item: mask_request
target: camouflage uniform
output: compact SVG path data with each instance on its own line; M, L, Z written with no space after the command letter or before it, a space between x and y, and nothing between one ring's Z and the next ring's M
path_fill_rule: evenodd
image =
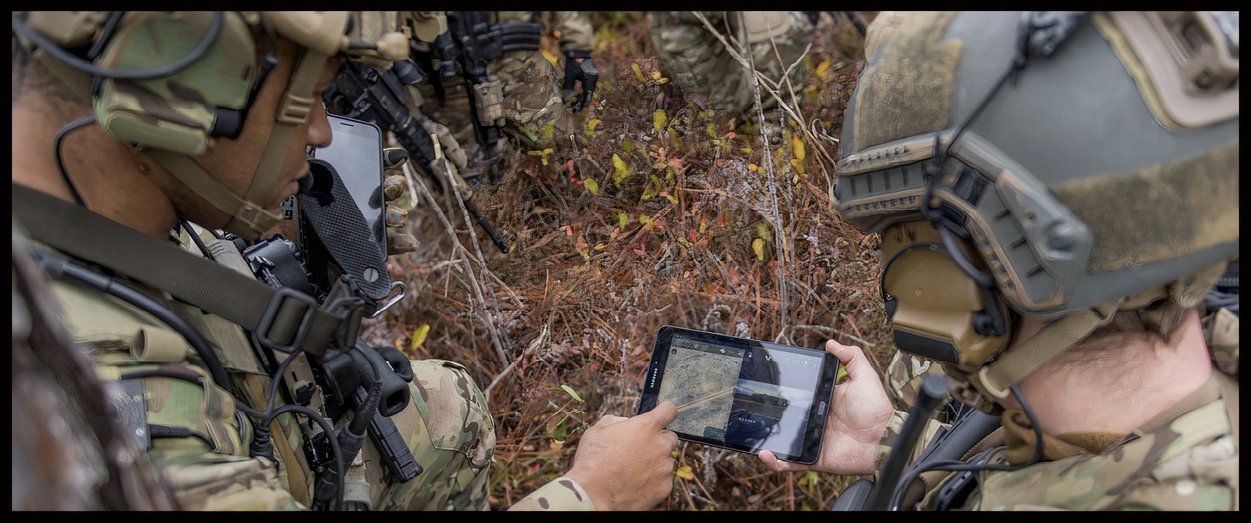
M647 12L650 39L664 69L688 98L705 107L730 116L737 116L755 123L753 82L749 71L734 59L718 38L710 32L692 12ZM750 45L751 57L755 69L771 80L781 80L785 71L801 56L808 41L812 25L801 12L742 12L745 28L740 27L738 12L703 12L703 16L729 41L744 34ZM770 125L778 120L778 102L761 88L761 104ZM806 68L800 63L791 72L789 78L796 93L800 92L806 77ZM782 82L778 95L789 100L786 84Z
M979 471L976 491L966 499L963 506L946 508L973 510L1039 510L1044 509L1095 510L1141 509L1160 510L1237 510L1238 456L1237 416L1238 386L1236 378L1222 372L1219 363L1211 378L1194 393L1125 436L1088 433L1044 435L1044 456L1042 462L1014 471ZM1004 428L990 435L969 454L974 454L981 449L991 449L985 461L991 463L1022 463L1034 453L1034 433L1026 417L1019 410L1004 413ZM1230 356L1237 353L1237 319L1222 325L1221 339L1212 338L1210 346L1214 362L1230 361ZM876 451L875 468L879 469L892 447L907 414L895 410ZM919 507L934 509L935 495L952 476L944 472L928 472L921 475L927 489ZM943 424L931 419L910 459L914 459Z
M1044 268L1016 261L990 246L1021 239L1012 248L1044 243L1015 235L1017 228L981 230L985 209L1009 194L1055 195L1064 211L1080 214L1082 226L1096 231L1086 247L1095 253L1085 270L1062 276L1086 293L1082 303L1059 291L1047 296L1056 308L1038 334L1009 347L1011 328L969 335L967 320L942 318L943 297L971 281L933 281L939 270L925 274L928 281L882 278L897 341L919 329L935 343L927 346L910 340L913 350L944 361L942 369L921 358L899 353L887 368L886 389L898 406L911 402L922 374L946 371L954 391L969 403L1001 404L1002 396L982 395L990 382L1006 389L1063 348L1078 343L1119 311L1134 311L1163 298L1184 309L1195 306L1237 246L1237 201L1227 189L1205 191L1202 199L1184 200L1168 179L1141 175L1143 134L1177 147L1154 159L1194 187L1203 176L1237 187L1237 86L1215 86L1201 119L1193 106L1165 108L1153 91L1174 76L1146 77L1141 60L1167 63L1164 55L1140 55L1142 48L1174 36L1147 22L1147 13L1077 16L1031 13L909 13L879 15L866 37L866 62L844 122L837 191L840 215L864 232L883 232L883 260L904 261L902 239L920 242L926 233L906 220L921 220L937 237L936 218L915 215L923 193L922 166L941 172L998 173L1002 176L978 196L934 197L945 204L961 197L977 201L960 220L978 239L981 257L997 274L989 289L1019 314L1042 314L1039 307L1021 294L1022 273L1041 274ZM947 496L969 477L941 471L921 473L922 486L901 505L930 509L1105 509L1238 510L1237 316L1226 309L1203 321L1213 367L1212 377L1186 398L1126 434L1087 432L1037 435L1024 411L1004 411L1000 428L964 454L962 462L1028 464L1038 444L1043 449L1041 461L1015 470L980 470L972 474L971 493L962 498ZM1181 260L1170 273L1118 281L1084 279L1095 273L1111 273L1162 259ZM1183 239L1202 234L1212 239L1212 259L1199 259L1193 243L1165 252L1158 237L1174 234ZM896 410L875 453L878 469L898 438L906 413ZM943 424L928 419L920 443L909 451L914 462ZM1117 142L1129 144L1128 166L1099 164L1090 160L1113 158ZM942 131L957 128L968 131L951 148L937 148ZM1165 222L1147 220L1128 201L1168 215ZM1013 174L1019 174L1035 186L1000 192ZM1098 189L1060 183L1068 179L1112 180ZM1070 125L1093 116L1107 117L1100 126ZM1047 142L1046 155L1030 156L1023 150ZM1202 135L1210 142L1179 145L1175 141ZM1083 155L1099 134L1100 155ZM1004 210L993 219L1012 224L1013 213ZM984 379L995 371L1010 377L995 383ZM1150 195L1170 194L1167 204L1150 201ZM1133 113L1141 125L1115 119ZM1073 164L1056 166L1055 158L1073 158ZM943 256L915 259L955 263ZM1011 156L1012 168L994 167ZM1038 350L1027 363L1016 357ZM1103 320L1091 320L1094 309L1103 312ZM1176 233L1192 221L1193 232ZM906 280L911 287L890 288Z
M140 440L179 508L191 510L289 510L306 508L315 479L303 454L304 433L296 416L280 415L271 424L275 460L247 457L253 427L235 407L237 400L261 407L269 382L242 329L224 319L168 298L165 294L132 281L131 285L161 297L208 338L231 378L232 391L218 387L182 337L165 324L130 305L83 284L51 280L52 295L63 311L64 327L93 360L99 377L111 388L123 425ZM345 469L349 492L363 491L373 509L424 510L487 510L487 480L495 441L494 426L482 393L464 367L448 360L412 361L411 404L391 418L424 471L407 483L392 482L371 439L366 439L357 461ZM517 503L513 508L594 509L584 491L569 478L559 478ZM288 372L288 384L308 379L306 361L297 361ZM196 249L185 232L180 239L185 249ZM320 391L314 395L313 407L320 403Z
M528 51L506 51L487 65L487 73L498 78L503 86L503 104L504 130L529 148L548 146L553 142L553 138L543 139L544 127L563 125L559 120L565 109L561 96L562 71L544 57L542 50ZM464 78L455 76L442 78L445 99L440 103L432 86L423 83L420 88L423 109L433 118L450 129L457 142L466 148L475 143ZM555 28L560 32L559 46L561 51L591 52L593 45L593 29L586 15L577 11L543 12L501 11L496 13L493 22L542 22L547 27Z

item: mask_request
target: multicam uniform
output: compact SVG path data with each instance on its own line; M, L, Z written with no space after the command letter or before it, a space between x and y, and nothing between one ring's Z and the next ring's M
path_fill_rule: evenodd
M173 329L129 304L82 284L51 280L53 298L63 308L64 327L94 361L98 375L114 389L114 402L126 428L146 450L180 508L191 510L269 510L306 508L315 479L303 451L304 434L297 419L289 414L279 415L271 426L276 461L247 457L253 429L235 406L237 400L261 407L270 382L242 329L224 319L165 297L168 304L208 338L231 378L231 392L217 386L185 340ZM445 360L412 361L411 404L391 418L423 471L406 484L392 481L372 441L367 439L357 460L346 471L349 495L357 488L376 510L428 509L487 510L487 480L495 439L493 422L483 395L463 365ZM584 491L569 478L558 478L513 506L518 509L594 509ZM288 383L302 384L312 379L303 355L287 372ZM184 232L180 240L189 251L196 248ZM319 390L311 401L314 407L321 402ZM145 287L147 293L160 297L161 292Z
M754 106L753 82L749 71L735 59L716 36L706 28L693 12L647 12L650 39L665 71L689 98L707 108L732 116L742 116L748 121L756 121L756 116L749 112ZM754 11L741 13L744 27L740 27L738 12L706 12L700 13L728 40L745 35L750 47L754 68L772 80L781 80L787 68L798 60L810 38L811 24L801 12L775 12ZM770 124L778 118L771 113L778 109L777 101L762 89L760 101ZM790 81L798 93L806 77L806 68L801 63L790 72Z
M541 139L545 127L550 124L560 126L559 118L564 112L561 92L562 72L544 57L541 51L515 50L506 52L487 63L487 73L496 77L502 83L504 130L528 147L533 148L551 141ZM442 78L445 99L441 102L437 99L434 88L428 84L421 85L422 108L436 120L447 126L461 146L471 149L475 143L464 79L458 76ZM593 27L584 13L573 11L549 12L494 11L491 23L524 22L539 22L560 32L559 47L562 52L575 51L589 53L593 46Z
M958 504L941 506L945 509L986 510L1028 510L1051 509L1088 510L1146 509L1157 510L1237 510L1238 452L1237 315L1217 313L1209 333L1209 346L1215 367L1211 378L1193 394L1128 434L1075 433L1043 436L1044 458L1040 463L1013 471L979 471L976 490ZM1005 411L1002 428L984 439L969 455L989 449L984 461L988 463L1023 463L1032 456L1035 446L1034 431L1022 411ZM875 467L879 469L900 433L906 414L896 409L876 450ZM922 473L927 490L919 506L924 509L937 509L938 493L953 476L944 472ZM925 444L943 425L931 419L910 459L917 459Z
M988 173L1031 173L1048 185L1018 192L1054 195L1096 233L1092 249L1100 256L1083 275L1107 273L1162 259L1185 259L1200 247L1182 242L1202 236L1216 244L1237 247L1236 200L1237 105L1237 90L1215 80L1226 70L1210 68L1211 91L1194 100L1163 90L1174 77L1148 75L1142 61L1168 65L1171 55L1150 53L1145 46L1160 37L1144 15L1096 14L1073 25L1072 36L1064 41L1065 24L1045 24L1031 16L1032 32L1020 32L1019 13L893 14L878 16L866 36L866 62L844 124L839 213L862 229L883 230L895 240L919 230L893 226L889 220L905 221L918 201L924 145L939 142L927 133L967 124L966 141L951 151L995 156L1010 148L1017 162L1001 171L979 166ZM1214 371L1211 378L1186 398L1127 434L1093 433L1043 434L1041 462L1018 469L957 474L939 471L921 473L924 489L903 502L924 509L1148 509L1191 510L1238 509L1237 315L1220 308L1203 322ZM1002 415L1002 426L963 456L968 462L1020 464L1030 461L1038 442L1027 415L1010 409ZM940 342L912 347L954 365L974 365L993 372L1023 346L1010 347L990 365L972 355L981 339L955 339L932 311L916 300L907 312L926 316L927 326L914 315L901 322ZM1176 268L1167 292L1144 288L1145 276L1122 281L1081 282L1090 293L1157 293L1184 308L1196 304L1194 291L1210 284L1212 260L1189 259L1185 271ZM948 370L954 384L968 379L969 368L941 369L924 358L898 353L886 371L887 390L898 407L911 402L923 374ZM990 91L986 64L1013 62L1011 37L1028 33L1032 61L1001 85L1009 85L978 121L965 118ZM1103 128L1063 124L1104 114L1120 130L1099 141L1100 155L1071 154L1095 143L1085 137ZM894 411L875 455L879 468L901 432L905 413ZM910 459L915 460L943 425L930 419ZM1174 187L1200 187L1208 179L1234 184L1228 189L1214 188L1192 197ZM1119 144L1129 144L1130 166L1097 164L1093 159L1113 161ZM900 330L903 293L895 292L895 334L916 332ZM1153 152L1166 151L1174 156L1143 158L1141 144L1155 139ZM1225 30L1206 33L1210 46L1196 50L1215 53ZM1146 220L1133 204L1167 216L1166 222ZM1001 194L989 184L977 204L983 207ZM1087 327L1074 339L1033 350L1067 347L1091 332ZM1000 271L1012 260L1001 254L987 262ZM1072 316L1047 324L1058 333ZM1019 287L998 284L996 292L1019 291ZM1202 135L1210 142L1176 144ZM1038 53L1048 43L1057 54ZM969 224L982 207L968 210ZM997 217L1008 224L1011 213L1005 211ZM884 290L889 294L892 280L884 276ZM1072 97L1072 90L1089 93L1085 98ZM1060 167L1055 158L1076 160ZM1084 183L1061 184L1071 176ZM1114 180L1097 188L1093 180ZM1126 124L1131 113L1141 124ZM884 193L892 199L865 197ZM918 246L924 239L905 237ZM866 150L880 154L848 155Z

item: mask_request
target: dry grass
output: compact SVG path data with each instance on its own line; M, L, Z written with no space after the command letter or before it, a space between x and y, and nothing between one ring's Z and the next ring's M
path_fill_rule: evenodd
M466 271L477 271L477 264L460 260L440 220L425 206L410 213L422 250L393 260L393 275L408 283L408 298L366 330L372 342L396 345L414 357L452 359L466 364L482 389L497 380L488 397L496 421L497 441L490 490L492 507L503 508L569 468L578 436L602 414L633 415L657 327L672 324L816 347L830 336L865 347L878 362L888 355L887 331L877 288L877 235L861 235L832 212L827 177L809 143L800 174L788 161L798 154L792 142L776 152L777 176L791 179L793 193L782 201L782 243L795 267L782 267L789 317L781 319L772 224L767 224L769 191L763 171L750 169L763 159L739 123L704 112L649 74L658 67L647 42L645 22L636 14L603 15L596 58L602 86L589 110L560 124L575 135L544 162L527 151L512 151L502 168L503 182L478 188L472 200L509 239L513 250L505 256L478 234L489 271L486 302L501 313L495 326L505 341L512 368L496 354L485 318ZM678 466L688 468L661 509L818 509L827 507L847 479L825 475L772 473L747 455L681 443ZM837 137L843 111L859 68L860 37L847 21L819 27L810 53L799 66L809 70L800 111L828 135ZM469 234L458 209L443 207L471 254ZM615 184L613 154L627 165L628 176ZM414 330L429 324L429 334L418 347L411 347ZM667 123L657 131L653 117L657 108L665 111ZM761 236L765 260L758 259L751 242ZM559 386L569 385L585 402L577 402ZM599 119L593 135L584 129L587 119ZM646 81L639 82L630 64L638 64ZM595 180L599 194L591 194L586 180ZM838 147L830 141L824 145L832 156ZM824 60L824 78L814 74Z

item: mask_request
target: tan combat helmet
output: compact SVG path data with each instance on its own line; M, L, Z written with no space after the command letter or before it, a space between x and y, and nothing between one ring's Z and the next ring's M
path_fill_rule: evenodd
M836 184L839 213L861 230L883 233L881 287L899 349L944 362L962 400L988 409L1009 395L1009 387L1060 351L1078 342L1120 310L1133 310L1162 298L1187 306L1197 304L1238 248L1238 13L916 13L887 17L870 29L871 49L845 116ZM1022 313L1051 320L1039 334L1007 350L1013 318Z
M93 106L97 122L107 133L136 146L220 211L232 217L224 229L251 238L271 228L281 217L265 208L277 182L283 158L298 126L305 123L315 102L314 86L328 58L339 53L376 64L409 59L408 32L439 23L440 15L430 14L418 19L402 12L82 12L15 12L12 27L36 57ZM253 35L257 28L289 39L301 47L292 75L274 117L276 121L246 193L241 198L202 168L193 157L204 152L213 139L238 137L256 89L276 63L272 56L259 57ZM88 49L87 56L73 54L66 49Z

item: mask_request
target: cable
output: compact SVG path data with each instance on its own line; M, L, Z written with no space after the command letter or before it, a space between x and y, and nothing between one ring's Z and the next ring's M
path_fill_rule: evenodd
M113 69L97 67L93 63L74 56L22 22L17 14L12 14L12 27L22 36L69 66L95 76L115 79L138 80L147 80L171 76L185 69L203 57L220 34L224 23L224 13L216 12L213 17L211 24L204 36L193 50L178 60L167 65L148 69Z
M64 165L61 150L61 146L64 139L68 133L87 125L96 121L96 117L92 115L75 120L61 127L57 132L54 139L54 156L56 165L59 173L69 190L77 205L86 208L85 202L77 188L68 175Z
M949 460L937 461L908 471L897 485L892 496L889 510L898 511L903 497L911 484L922 472L935 470L950 471L980 471L984 470L999 471L1009 471L1016 470L1039 463L1043 456L1043 444L1041 427L1034 412L1020 391L1016 384L1010 386L1011 392L1021 405L1034 430L1036 440L1034 453L1028 461L1017 465L988 463L968 463L957 460Z
M199 235L191 226L185 218L178 218L178 221L182 227L188 234L199 249L204 255L206 257L211 260L215 260L215 259Z
M64 258L56 257L49 253L39 253L39 258L50 275L57 276L68 276L106 292L150 314L168 325L185 338L204 362L216 384L227 390L229 384L225 369L207 340L192 326L174 312L150 297L111 276L104 275ZM240 409L252 410L240 403Z
M290 404L277 407L271 415L276 416L290 412L296 412L304 414L319 425L326 434L336 463L337 487L335 508L340 508L343 504L345 485L344 461L339 443L336 437L334 428L330 422L313 409L297 404Z

